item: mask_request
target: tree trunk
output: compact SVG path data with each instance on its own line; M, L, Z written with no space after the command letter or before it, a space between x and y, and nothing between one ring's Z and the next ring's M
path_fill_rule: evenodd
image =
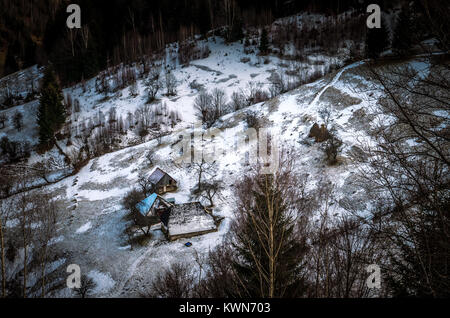
M208 199L210 203L210 207L213 207L214 205L213 201L213 197L211 196L209 196Z
M271 200L271 195L270 191L266 191L269 220L269 256L269 298L274 298L275 272L275 248L274 243L275 245L274 238L274 211L273 200ZM268 187L266 184L266 190Z
M2 273L2 297L5 298L6 296L6 279L5 264L5 260L4 241L3 229L2 224L3 221L0 217L0 239L1 255L1 259L2 265L1 269Z
M23 298L26 298L26 292L27 274L27 258L28 254L27 252L26 241L24 237L24 267L23 272L24 270L23 279Z
M24 258L23 279L23 298L26 298L26 294L27 276L27 260L28 256L27 245L26 221L26 214L25 207L22 207L22 236L24 252Z
M203 162L199 165L198 176L198 191L201 192L201 182L203 170Z
M46 285L45 276L45 270L47 262L47 246L44 247L43 257L41 263L41 280L42 284L41 289L41 297L44 298L45 298L45 283Z
M269 259L269 266L270 264L269 273L270 277L269 294L269 298L274 298L274 294L275 274L275 269L274 248L274 244L273 225L272 218L271 216L270 227L270 234L269 232L270 243L269 254L270 252Z

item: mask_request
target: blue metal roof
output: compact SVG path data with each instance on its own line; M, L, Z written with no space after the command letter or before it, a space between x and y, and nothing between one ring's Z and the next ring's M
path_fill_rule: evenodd
M156 198L157 200L157 195L158 194L154 193L148 197L137 204L136 207L141 214L145 216L149 211L155 202Z

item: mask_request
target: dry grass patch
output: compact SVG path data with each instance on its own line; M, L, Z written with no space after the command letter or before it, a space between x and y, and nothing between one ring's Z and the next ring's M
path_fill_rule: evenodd
M362 101L361 99L351 96L348 94L339 90L334 87L329 87L324 93L321 97L321 100L324 100L339 110L341 110L351 106L360 104Z

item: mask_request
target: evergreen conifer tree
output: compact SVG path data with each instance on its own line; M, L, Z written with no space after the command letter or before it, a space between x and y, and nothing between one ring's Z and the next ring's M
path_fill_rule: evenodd
M269 47L268 34L266 29L264 27L261 34L260 41L259 50L262 55L266 55L268 52Z
M37 121L39 128L39 139L41 144L47 144L51 143L55 132L64 124L66 117L65 108L63 102L63 96L55 75L53 71L49 68L47 68L42 82L40 98L40 102L37 114Z
M399 55L405 55L411 47L413 43L413 34L412 25L411 10L409 10L408 6L405 6L400 13L397 20L394 30L392 46L394 52Z
M258 175L248 178L241 186L239 198L237 223L232 227L232 245L237 255L233 258L232 265L238 279L238 289L243 290L242 295L246 297L299 297L305 292L305 284L302 274L305 262L304 258L308 249L305 238L300 236L296 230L295 217L292 213L294 209L292 199L284 188L284 184L289 176L285 174L275 175Z
M233 25L231 31L229 41L231 42L240 40L244 37L242 20L239 18L238 18Z

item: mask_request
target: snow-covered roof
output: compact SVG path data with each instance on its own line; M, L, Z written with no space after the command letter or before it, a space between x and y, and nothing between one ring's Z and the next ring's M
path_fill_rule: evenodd
M141 214L145 216L149 211L151 209L157 198L157 195L158 194L154 193L148 197L137 204L136 207Z
M150 176L149 179L149 180L151 183L156 184L166 175L173 179L172 177L171 177L165 172L158 167L157 167Z
M198 202L192 202L190 203L178 204L174 206L171 210L170 215L168 222L168 228L170 236L213 230L217 228L213 217L205 211L204 207Z

